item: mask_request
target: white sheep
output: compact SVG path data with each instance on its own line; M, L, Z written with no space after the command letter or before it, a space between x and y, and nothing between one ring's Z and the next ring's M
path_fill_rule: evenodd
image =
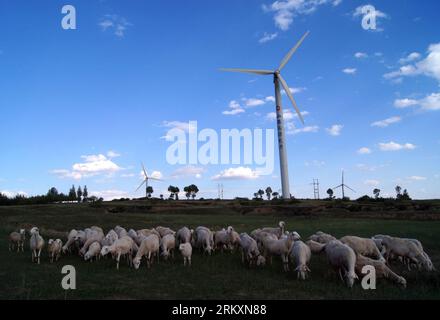
M219 249L222 251L229 246L230 242L230 237L228 232L223 228L222 230L214 232L214 245L213 249Z
M329 234L325 233L321 231L319 231L309 237L309 240L312 240L319 243L327 243L333 240L337 240L335 237Z
M311 258L311 249L303 242L297 239L294 243L290 251L290 256L296 266L295 270L293 270L297 272L297 278L300 279L305 280L311 271L308 266Z
M142 235L146 237L147 237L153 234L157 235L159 238L161 237L158 231L153 228L154 229L142 229L137 231L138 236L139 235Z
M179 250L184 259L184 266L188 265L189 267L191 266L192 248L191 243L189 242L184 242L186 243L181 243L179 246Z
M53 263L54 261L58 261L60 257L62 249L62 241L59 239L53 240L55 239L49 239L48 242L48 251L50 262Z
M324 251L325 247L326 244L320 243L313 240L309 240L305 242L309 247L310 248L312 253L314 254L318 254Z
M285 233L285 225L286 225L284 221L280 221L278 224L278 227L275 228L271 227L267 227L260 229L260 232L264 232L271 233L275 235L279 238Z
M229 247L231 251L231 252L240 247L240 235L236 232L232 226L230 226L227 228L227 232L229 237Z
M40 236L38 227L33 227L30 231L31 236L30 239L30 247L32 254L32 262L36 262L40 265L40 255L45 243L44 239Z
M187 227L182 227L184 228L179 229L176 234L176 241L178 245L185 243L191 243L192 235L194 231L195 230L191 230Z
M353 286L355 279L359 279L355 272L356 259L356 255L353 249L347 245L338 240L332 240L326 244L324 249L328 260L332 267L338 272L340 277L342 281L345 281L346 285L351 288Z
M75 237L77 236L78 232L76 229L72 229L69 233L66 242L62 248L62 252L65 253L72 250L72 247L75 243Z
M117 240L110 246L106 246L102 247L101 252L101 256L104 256L110 253L115 256L116 256L117 265L116 266L118 271L119 269L120 256L127 256L129 264L133 263L132 262L132 259L133 241L130 237L126 236L123 236Z
M119 237L117 233L116 233L113 229L109 231L101 241L101 246L111 246Z
M87 238L84 244L79 252L80 256L85 256L83 255L87 252L88 248L92 243L97 242L101 242L104 238L105 237L103 232L101 228L97 227L92 227L90 231L86 234Z
M205 227L197 227L195 231L194 243L194 247L198 248L202 250L210 255L213 249L214 242L213 239L213 234L210 229L209 229Z
M345 236L340 239L341 242L349 246L358 254L378 260L384 262L385 260L377 246L374 240L366 238L363 238L355 236Z
M407 283L406 279L400 276L395 273L382 261L376 260L357 254L356 260L356 264L355 268L356 272L359 277L363 277L362 268L367 265L375 267L376 278L383 278L388 279L402 287L406 288Z
M114 229L114 230L117 234L119 239L120 238L121 238L128 235L128 234L125 228L124 228L120 226L116 226Z
M174 259L174 251L176 246L176 242L174 234L166 234L165 236L160 239L160 246L161 254L164 258L166 261L170 256Z
M11 251L15 249L16 246L17 248L17 252L19 252L21 247L21 251L24 252L24 243L26 238L25 235L25 229L20 229L20 231L18 232L12 232L9 236L9 251Z
M242 258L242 263L248 262L247 263L249 266L256 265L259 257L260 257L260 252L256 241L246 233L242 233L241 235L240 233L240 241L239 243L241 248Z
M147 267L150 268L153 261L154 256L158 257L160 246L160 241L158 236L154 234L152 234L143 240L135 257L133 260L133 264L136 270L137 269L138 269L141 263L142 257L146 256L147 260Z
M102 248L100 243L96 241L89 246L88 250L84 256L84 260L86 261L90 260L92 263L93 259L94 257L96 261L97 260L98 260L100 256L100 253Z
M159 226L154 229L160 234L160 237L164 237L166 235L170 234L175 235L176 232L173 230L167 227L166 227Z
M288 260L288 256L294 241L293 239L293 235L289 234L288 238L280 239L274 239L270 237L266 237L262 239L262 242L266 259L269 257L272 263L272 256L280 256L283 263L283 268L285 272L289 271Z

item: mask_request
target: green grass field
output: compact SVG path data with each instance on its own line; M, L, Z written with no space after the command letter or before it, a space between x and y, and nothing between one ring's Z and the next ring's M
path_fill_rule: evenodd
M114 213L104 208L94 208L88 205L45 205L41 206L0 207L0 234L2 239L0 247L0 299L440 299L440 277L438 273L410 272L398 265L392 268L407 279L409 285L405 291L383 280L378 280L377 290L364 291L358 281L351 290L345 287L334 271L330 269L324 256L313 256L310 266L312 271L310 279L304 282L298 281L294 273L283 273L280 261L274 259L274 265L259 269L249 269L242 265L239 253L217 253L209 257L197 253L193 254L193 267L185 269L178 253L172 262L161 262L148 270L144 263L139 270L130 269L125 263L118 272L113 261L105 259L95 263L86 263L77 256L63 256L58 263L50 264L45 251L40 265L32 264L27 240L25 253L8 252L7 235L20 227L39 226L41 235L47 240L51 237L62 237L72 228L84 228L94 225L101 226L106 231L116 225L137 229L160 225L178 228L185 225L192 227L204 225L216 230L231 225L239 232L249 232L258 227L276 225L279 220L285 221L289 231L297 230L304 238L321 229L338 237L348 235L370 236L379 233L418 238L424 245L434 264L440 268L440 221L431 220L427 221L320 216L306 217L283 214L277 215L241 215L219 206L213 211L200 207L192 213L191 207L185 209L185 213L171 212L152 213L141 206ZM77 273L77 290L67 292L61 289L61 267L67 264L75 266Z

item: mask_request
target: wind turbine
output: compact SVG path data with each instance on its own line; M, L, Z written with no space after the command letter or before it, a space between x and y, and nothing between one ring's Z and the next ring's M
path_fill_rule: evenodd
M144 179L141 184L136 190L136 192L142 187L145 182L146 188L146 198L148 198L148 194L149 180L162 181L161 179L158 179L148 175L143 164L144 163L141 163L143 171Z
M345 193L344 188L347 188L354 192L356 192L356 191L352 189L347 185L344 182L344 171L342 171L342 184L341 184L338 186L332 189L342 188L342 199L346 198L345 197Z
M304 125L304 120L298 107L286 82L281 75L281 71L289 61L294 53L300 46L309 33L309 31L307 31L294 47L291 49L283 59L277 69L273 71L267 70L245 69L221 69L221 71L232 72L247 73L259 75L273 75L275 89L276 109L277 124L280 166L282 190L282 195L284 199L290 199L291 195L290 193L288 168L286 144L285 143L285 132L282 107L282 103L280 85L281 84L294 107L299 118Z

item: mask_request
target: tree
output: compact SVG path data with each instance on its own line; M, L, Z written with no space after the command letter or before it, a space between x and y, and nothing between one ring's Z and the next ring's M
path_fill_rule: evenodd
M401 192L402 188L400 186L396 186L395 188L396 194L396 199L400 199L401 197Z
M77 197L78 203L80 203L82 199L83 193L81 187L82 186L79 186L77 192Z
M175 198L177 200L179 200L179 196L178 195L180 191L180 189L176 186L175 188L174 186Z
M278 192L274 192L272 193L273 199L278 199L279 195L279 193Z
M186 186L186 188L185 186L183 190L185 193L185 197L186 195L187 200L189 200L191 196L190 186Z
M400 198L402 200L411 200L411 198L408 193L407 189L404 189L403 193Z
M272 191L271 187L267 187L265 191L267 196L267 199L270 200L273 192Z
M199 189L195 184L191 184L189 187L189 191L192 198L194 200L196 196L199 191Z
M373 193L375 197L376 200L379 199L380 194L381 190L377 188L376 187L373 191Z
M152 194L154 191L153 187L152 186L148 186L146 189L147 197L150 198L151 198Z
M160 199L163 200L164 200L164 195L162 194L160 194Z
M168 188L168 190L170 193L170 199L180 200L179 199L178 194L180 191L181 190L177 187L175 186L171 186L171 184Z
M53 187L50 189L49 190L47 194L47 196L51 198L55 198L58 197L59 193L57 189L54 187Z
M85 184L83 191L83 201L86 202L87 202L88 198L88 190L86 185Z
M333 193L334 195L334 192L330 187L327 191L328 197L329 195L328 199L332 200L334 198Z
M169 199L174 199L174 187L170 185L167 190L169 191L167 192L171 192L170 193Z
M77 200L77 195L76 190L74 185L72 185L71 190L70 188L68 196L70 201L74 201Z
M258 194L260 199L262 199L263 196L265 192L261 189L259 189L257 193Z

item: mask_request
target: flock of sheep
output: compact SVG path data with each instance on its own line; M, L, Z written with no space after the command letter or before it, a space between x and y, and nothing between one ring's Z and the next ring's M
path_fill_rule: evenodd
M194 230L184 227L176 232L169 228L160 226L150 229L130 230L117 226L105 234L100 227L94 226L81 230L71 230L64 245L61 239L48 239L47 251L51 262L57 261L62 254L77 253L86 261L93 261L109 254L115 261L118 270L121 257L125 258L130 266L138 270L144 257L148 268L161 257L165 260L173 258L175 249L180 250L184 266L190 266L193 248L210 255L216 251L229 251L240 250L243 263L249 266L264 266L268 261L271 265L273 256L281 257L284 271L289 271L289 264L294 264L298 279L306 280L310 271L309 266L312 254L325 254L329 263L348 287L352 287L356 278L361 277L363 267L369 265L375 268L377 278L385 278L405 288L407 280L390 270L390 262L396 261L407 265L408 269L415 267L419 270L436 271L431 260L424 250L421 242L415 239L398 238L385 235L376 235L371 238L364 238L353 236L345 236L338 240L331 235L320 231L311 236L304 243L298 233L285 231L285 223L281 221L277 227L267 227L254 230L250 234L244 233L238 234L232 226L215 232L206 227L200 226ZM32 262L40 263L40 258L45 242L37 227L30 229L30 249L32 253ZM12 232L9 237L9 250L24 251L26 232L23 228L18 232Z

